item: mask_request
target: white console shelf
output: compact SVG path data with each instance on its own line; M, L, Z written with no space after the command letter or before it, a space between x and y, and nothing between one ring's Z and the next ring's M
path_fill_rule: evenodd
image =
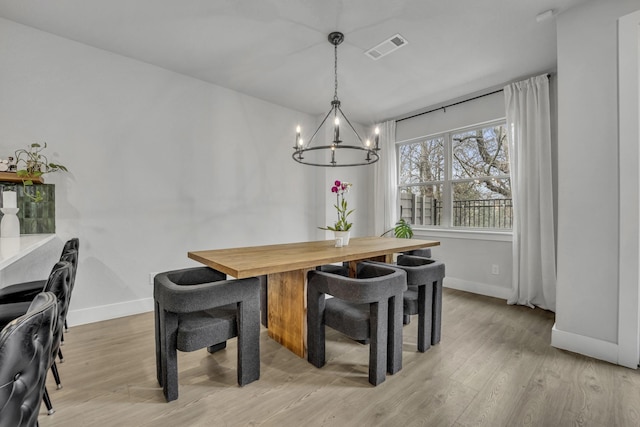
M0 237L0 271L6 268L17 261L25 257L37 249L43 246L51 241L55 238L55 234L33 234L31 235L22 235L19 237L12 237L4 238Z

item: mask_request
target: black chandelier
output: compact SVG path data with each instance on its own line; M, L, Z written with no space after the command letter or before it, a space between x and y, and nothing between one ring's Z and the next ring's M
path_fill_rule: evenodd
M302 164L326 167L341 167L367 165L375 163L379 160L379 128L375 128L374 144L372 145L369 139L364 142L358 133L341 109L341 104L337 94L338 89L337 66L337 51L338 45L342 43L344 39L344 35L339 32L331 32L328 37L329 42L334 45L334 75L335 77L334 96L331 102L331 108L307 143L301 138L301 128L297 125L294 152L291 158ZM333 141L328 145L320 145L312 146L315 137L331 115L333 115ZM340 116L348 124L360 143L360 145L352 145L344 144L341 139L340 128ZM316 156L309 160L305 158L304 154L314 151L322 152L322 150L330 150L329 162L321 163ZM342 154L349 150L352 154L345 163L339 163L336 159L336 152L343 149ZM361 157L356 154L361 151L363 152Z

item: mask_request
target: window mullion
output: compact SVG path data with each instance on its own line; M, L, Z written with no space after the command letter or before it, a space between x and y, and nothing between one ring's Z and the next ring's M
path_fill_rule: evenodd
M445 170L445 179L443 185L442 197L443 213L442 224L446 227L453 227L452 217L453 203L452 201L453 197L451 181L452 173L452 152L451 133L446 133L443 135L444 139Z

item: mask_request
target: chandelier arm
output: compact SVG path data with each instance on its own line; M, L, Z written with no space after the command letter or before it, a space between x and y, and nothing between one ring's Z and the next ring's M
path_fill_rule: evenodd
M334 108L332 108L326 115L319 126L318 127L311 137L306 145L308 147L310 146L314 138L319 131L322 127L326 121L327 119L334 110Z
M339 106L337 108L340 112L345 120L353 131L357 137L360 142L360 143L364 145L364 143L362 139L356 130L347 117L343 112Z

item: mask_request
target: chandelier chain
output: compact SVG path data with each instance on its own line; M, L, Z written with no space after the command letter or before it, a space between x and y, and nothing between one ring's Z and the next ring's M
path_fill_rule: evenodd
M334 100L338 102L338 94L337 96L338 88L337 63L338 61L337 51L338 45L334 43L334 80L335 84L334 89Z

